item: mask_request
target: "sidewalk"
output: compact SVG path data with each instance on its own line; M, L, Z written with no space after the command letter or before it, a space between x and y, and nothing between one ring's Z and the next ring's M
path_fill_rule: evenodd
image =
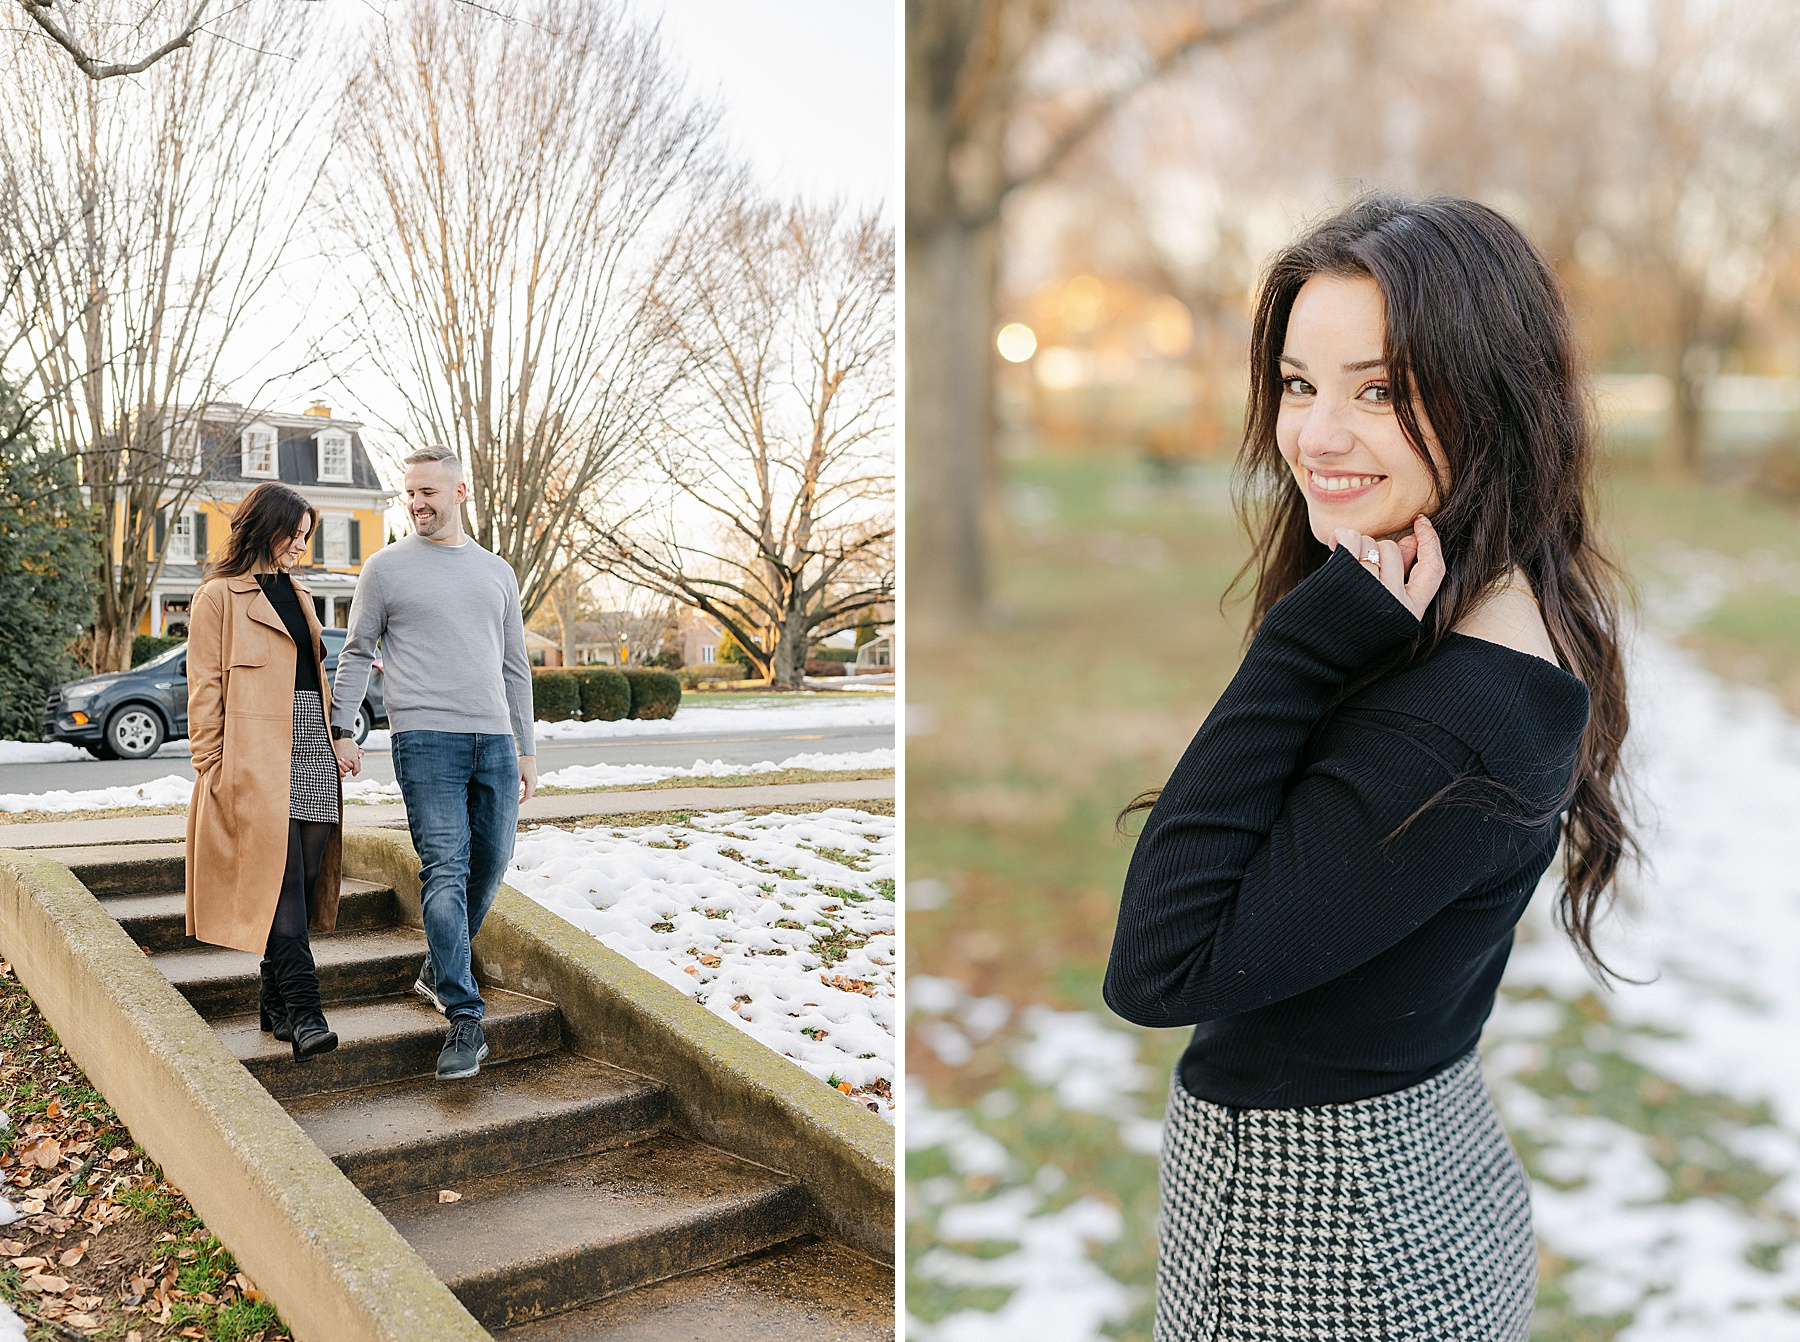
M793 803L845 802L894 799L895 783L887 778L760 786L671 788L534 797L520 808L520 823L550 824L597 816L676 811L722 811L750 807L776 807ZM40 849L92 845L183 840L186 832L186 814L161 814L152 816L39 822L0 826L0 849ZM345 806L346 824L403 828L407 820L401 803Z

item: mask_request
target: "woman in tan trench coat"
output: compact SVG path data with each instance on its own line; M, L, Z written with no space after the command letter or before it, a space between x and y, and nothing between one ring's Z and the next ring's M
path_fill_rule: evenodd
M196 939L261 955L261 1028L292 1044L296 1062L337 1046L325 1020L307 929L335 927L341 866L341 774L326 731L331 702L311 595L290 576L319 520L316 509L289 487L271 481L255 488L237 508L225 550L192 602L188 643L189 733L196 779L187 825L187 929Z

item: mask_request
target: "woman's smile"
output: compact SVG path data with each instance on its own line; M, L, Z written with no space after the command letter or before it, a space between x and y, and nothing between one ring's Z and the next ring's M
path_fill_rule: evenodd
M1384 474L1330 472L1303 467L1308 493L1315 499L1334 504L1342 504L1367 496L1388 478Z

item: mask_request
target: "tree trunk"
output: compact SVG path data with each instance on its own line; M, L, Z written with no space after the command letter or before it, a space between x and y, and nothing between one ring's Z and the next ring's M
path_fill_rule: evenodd
M1692 284L1681 283L1675 297L1674 323L1665 371L1671 386L1671 409L1659 447L1657 467L1664 479L1679 483L1691 482L1697 475L1703 444L1703 413L1706 384L1717 367L1717 353L1702 331L1703 308L1701 296Z
M801 689L803 684L808 627L804 612L790 611L782 628L771 659L770 672L772 688Z
M907 242L907 380L908 571L911 617L929 629L951 630L979 621L987 605L986 560L988 524L995 510L998 474L993 457L992 355L998 227L996 221L972 226L947 213L926 226L909 227Z

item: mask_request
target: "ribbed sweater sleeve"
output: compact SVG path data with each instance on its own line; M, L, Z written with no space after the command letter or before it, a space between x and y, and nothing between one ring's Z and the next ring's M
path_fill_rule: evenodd
M1479 742L1462 741L1431 723L1427 704L1416 718L1394 712L1313 734L1345 686L1373 661L1416 635L1418 621L1342 548L1269 611L1234 679L1194 737L1148 818L1130 864L1104 988L1106 1002L1120 1016L1147 1027L1193 1025L1268 1005L1337 978L1396 943L1461 894L1517 864L1526 832L1475 806L1440 802L1406 822L1478 763Z

